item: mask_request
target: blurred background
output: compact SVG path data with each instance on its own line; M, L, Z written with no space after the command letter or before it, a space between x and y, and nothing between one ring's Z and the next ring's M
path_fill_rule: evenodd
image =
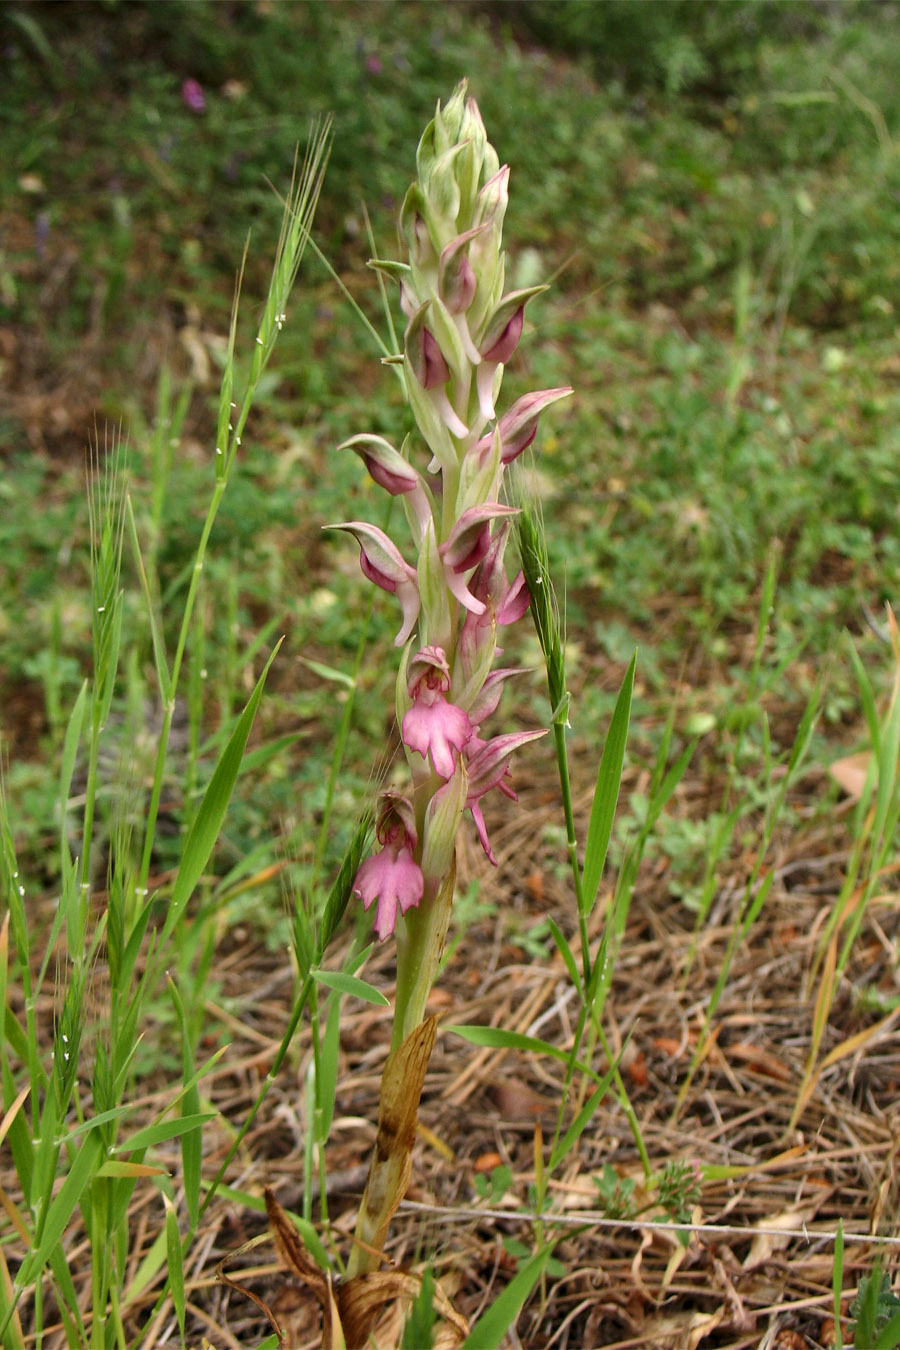
M525 338L504 383L505 401L530 388L572 383L576 397L547 414L523 483L541 500L567 609L576 751L594 749L633 647L641 648L631 757L650 758L673 705L680 733L703 736L699 760L714 774L723 744L765 704L775 748L787 746L815 681L827 681L821 736L849 744L860 726L854 677L839 635L849 626L876 667L883 658L883 602L898 594L898 416L900 10L895 3L681 0L453 3L114 3L99 3L6 3L0 10L2 153L0 165L0 710L11 783L39 877L42 806L52 758L89 657L85 445L118 427L128 441L132 498L170 600L181 591L210 488L218 384L237 270L249 235L243 290L244 352L263 299L296 148L317 118L334 117L334 143L317 220L317 244L363 312L386 329L370 255L399 256L396 214L414 170L416 143L436 104L465 75L512 183L506 235L511 285L550 280L553 288L530 307ZM355 458L332 453L340 440L363 430L402 440L408 414L373 342L325 266L309 253L215 533L202 604L208 725L225 727L252 679L248 654L288 634L266 696L267 732L294 735L293 749L247 780L230 822L232 849L248 848L280 823L302 836L319 809L337 694L302 659L348 668L371 597L347 541L321 534L323 524L381 510ZM390 729L394 607L379 592L345 784L348 816ZM777 568L776 597L749 716L745 691L763 575ZM681 832L669 859L687 894L700 843ZM538 675L518 693L526 719L546 724L544 688ZM529 637L509 664L536 661ZM159 435L160 419L177 418L178 438Z

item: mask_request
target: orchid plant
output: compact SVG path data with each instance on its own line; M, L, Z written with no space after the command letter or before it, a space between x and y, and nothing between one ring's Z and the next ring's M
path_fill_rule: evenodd
M361 864L352 889L367 910L375 906L375 932L382 941L394 934L397 945L397 991L391 1054L383 1079L379 1136L407 1139L392 1152L377 1144L357 1227L357 1241L348 1274L362 1273L377 1266L388 1225L406 1187L419 1098L434 1035L433 1021L424 1016L449 926L454 891L456 839L465 811L470 812L487 858L496 863L482 813L481 799L494 788L514 801L509 764L514 752L547 733L543 729L485 736L484 725L497 708L506 681L521 671L497 665L499 631L525 616L530 597L521 571L510 581L505 560L514 508L501 500L504 471L534 440L541 411L572 392L566 387L527 393L499 418L496 411L504 370L522 335L525 306L544 286L506 292L502 231L510 174L489 142L477 105L462 82L426 129L417 151L417 178L405 196L400 222L410 261L374 261L371 265L400 284L401 306L408 321L399 362L417 429L398 449L378 435L361 433L344 444L359 455L376 484L402 501L412 541L411 562L394 539L372 524L357 520L334 526L356 537L364 576L399 599L403 620L394 644L400 648L395 707L409 774L409 789L382 792L376 819L377 851Z

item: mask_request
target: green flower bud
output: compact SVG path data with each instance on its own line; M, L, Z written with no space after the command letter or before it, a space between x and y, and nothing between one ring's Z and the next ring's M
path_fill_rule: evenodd
M426 882L438 883L449 871L454 857L457 835L468 792L468 781L465 767L461 757L453 774L431 799L425 813L423 850L421 867Z
M439 551L433 522L429 522L425 529L420 547L417 568L420 604L420 645L436 645L446 649L450 646L451 622L449 598L444 567Z

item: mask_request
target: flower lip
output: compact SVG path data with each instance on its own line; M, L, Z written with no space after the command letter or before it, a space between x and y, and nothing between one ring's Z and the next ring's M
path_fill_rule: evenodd
M417 698L402 720L401 735L405 745L427 759L429 754L436 773L446 781L452 777L456 763L453 751L461 753L473 734L473 729L467 714L440 693L432 691L429 699Z
M398 907L403 915L412 907L417 907L424 893L424 875L406 847L396 848L388 843L382 851L365 860L357 873L352 890L361 900L366 911L377 901L375 931L380 940L385 940L395 928Z
M412 705L402 719L401 734L405 745L427 759L430 753L434 771L447 781L453 774L457 763L453 752L461 753L473 734L473 727L466 712L444 697L451 684L449 665L444 650L438 646L429 646L420 650L410 661L407 686Z

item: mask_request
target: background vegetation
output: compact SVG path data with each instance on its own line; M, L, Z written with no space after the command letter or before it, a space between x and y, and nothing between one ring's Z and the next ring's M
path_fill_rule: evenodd
M644 890L692 930L697 913L729 923L729 882L752 871L778 775L815 691L821 706L804 786L778 807L795 856L827 870L847 844L844 808L824 769L870 740L848 633L881 708L893 669L884 608L900 582L900 318L900 8L892 3L523 0L509 4L155 3L4 6L4 152L0 159L0 567L0 723L16 852L36 928L50 924L60 879L55 807L65 730L92 655L85 447L95 428L123 428L133 512L158 576L161 615L184 597L211 482L217 406L236 273L250 229L239 352L251 350L297 144L314 118L334 116L334 143L314 237L345 288L309 253L219 514L199 597L152 863L158 882L175 869L197 801L274 640L286 634L260 706L249 765L239 781L210 872L234 882L211 891L216 941L282 952L291 927L282 903L285 872L297 888L322 869L316 842L328 801L335 724L364 624L369 635L324 866L336 864L391 730L393 607L361 584L355 554L321 526L370 513L369 489L355 459L333 448L359 430L402 439L407 411L346 295L383 329L371 255L396 253L395 223L424 121L464 74L512 176L507 242L514 285L550 278L554 288L529 309L529 327L505 392L572 383L577 396L546 419L526 482L543 507L552 558L564 581L572 704L570 758L587 787L630 654L639 647L627 782L614 849L619 862L647 813L648 776L670 721L676 749L697 740L689 783L646 842ZM100 885L126 762L137 815L161 723L140 580L125 566L122 623L130 658L115 687L103 746L113 786L98 806L93 880ZM543 844L537 872L468 893L473 923L497 920L515 949L537 959L552 950L545 914L564 867L564 840L545 816L543 769L534 769L521 794ZM880 917L884 956L846 987L847 1035L897 1007L895 905ZM185 952L184 980L213 1004L220 993L208 953ZM546 725L546 696L538 673L504 715ZM174 1056L176 1014L160 1002L159 1070ZM202 112L183 97L185 79L202 86ZM508 663L538 664L534 641ZM72 807L85 790L81 765L74 767ZM888 837L878 866L894 862Z

